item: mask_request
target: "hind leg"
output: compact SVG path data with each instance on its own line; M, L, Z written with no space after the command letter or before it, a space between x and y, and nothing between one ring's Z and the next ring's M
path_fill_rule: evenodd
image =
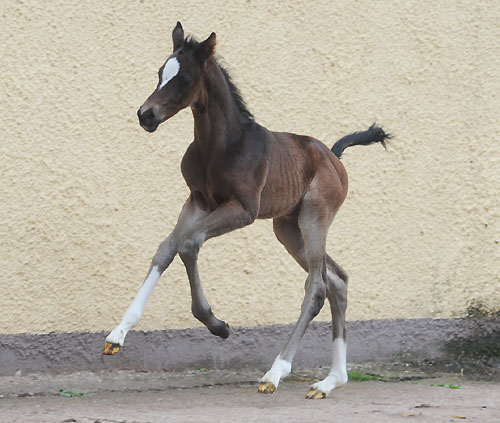
M323 279L326 285L326 293L329 301L332 314L333 344L333 349L332 366L330 374L323 381L313 384L307 395L307 398L314 399L323 398L333 389L341 386L347 382L346 351L345 313L347 304L347 283L348 279L347 275L342 268L338 265L326 254L326 274ZM305 271L309 271L306 257L304 241L296 219L291 217L282 217L274 220L273 224L275 233L278 239L292 256Z
M313 199L309 200L305 199L302 204L298 218L285 218L275 219L274 224L275 231L278 237L290 251L301 251L300 258L301 263L308 273L305 285L306 294L303 301L299 318L288 342L273 364L272 368L264 375L259 386L259 392L266 393L273 393L281 378L287 375L291 369L291 363L300 342L310 322L319 312L323 306L326 295L326 286L324 279L325 246L327 230L333 216L320 200ZM287 226L295 227L294 231L282 229Z
M332 317L333 346L332 363L329 375L323 380L312 385L306 396L309 399L318 399L323 398L333 390L346 384L348 380L346 360L346 341L345 314L347 306L347 287L348 277L341 267L336 264L327 254L326 257L326 270L327 276L325 279L327 287L327 295L330 305Z

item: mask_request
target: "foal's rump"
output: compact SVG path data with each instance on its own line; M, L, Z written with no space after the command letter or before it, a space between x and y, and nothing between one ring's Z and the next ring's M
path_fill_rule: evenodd
M318 193L318 198L324 201L324 205L334 212L339 209L346 197L348 188L348 178L347 173L343 165L337 156L323 143L314 139L314 146L317 151L318 157L318 165L316 171L315 180L313 180L310 189L317 189ZM315 186L317 181L317 188Z

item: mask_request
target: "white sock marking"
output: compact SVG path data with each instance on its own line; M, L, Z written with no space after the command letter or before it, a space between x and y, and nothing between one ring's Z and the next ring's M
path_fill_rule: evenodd
M159 89L163 88L166 84L178 74L180 67L180 65L177 59L178 58L173 57L168 60L165 64L162 73L162 80L160 85L158 89Z
M261 380L261 382L271 382L277 388L281 378L285 377L290 373L291 369L291 363L283 359L278 355L275 360L270 370L265 374Z
M347 383L348 377L346 363L346 344L343 338L336 338L333 343L333 358L331 371L325 379L312 385L312 388L327 394L332 390L338 387L340 387Z
M125 313L120 324L110 333L106 339L106 342L117 343L122 346L126 335L130 329L131 329L139 322L147 302L153 291L153 290L161 275L158 270L157 266L154 266L144 282L134 300Z

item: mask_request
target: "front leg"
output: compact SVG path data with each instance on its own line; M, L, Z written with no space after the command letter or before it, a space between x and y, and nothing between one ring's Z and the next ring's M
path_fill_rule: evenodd
M135 298L132 303L126 311L120 323L106 338L103 350L103 355L113 355L117 353L123 345L126 336L129 330L133 328L139 321L149 298L161 275L158 266L151 266L149 273Z
M229 326L224 322L215 317L205 297L202 287L198 271L197 264L198 253L204 241L212 237L220 235L242 227L252 223L256 215L249 212L238 201L234 200L222 205L202 220L184 237L179 246L178 252L185 266L189 281L191 290L193 315L209 329L212 334L225 338L229 337Z
M117 353L123 345L127 333L139 322L147 302L162 273L167 269L177 253L179 244L183 237L188 231L193 226L210 213L199 207L193 197L189 197L183 207L174 230L160 245L153 259L147 276L144 282L132 303L126 311L119 325L107 336L103 352L104 355L112 355Z

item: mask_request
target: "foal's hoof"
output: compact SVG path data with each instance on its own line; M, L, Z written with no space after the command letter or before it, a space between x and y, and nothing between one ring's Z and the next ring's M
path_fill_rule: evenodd
M117 343L111 343L106 341L102 352L103 355L114 355L120 351L121 346Z
M308 399L322 399L326 397L326 394L316 389L310 388L305 398Z
M220 324L213 328L209 328L210 332L214 335L215 335L224 339L228 338L230 334L229 326L226 322L220 321Z
M271 394L275 392L276 388L271 382L260 382L259 386L258 387L258 391L256 392L263 394Z

